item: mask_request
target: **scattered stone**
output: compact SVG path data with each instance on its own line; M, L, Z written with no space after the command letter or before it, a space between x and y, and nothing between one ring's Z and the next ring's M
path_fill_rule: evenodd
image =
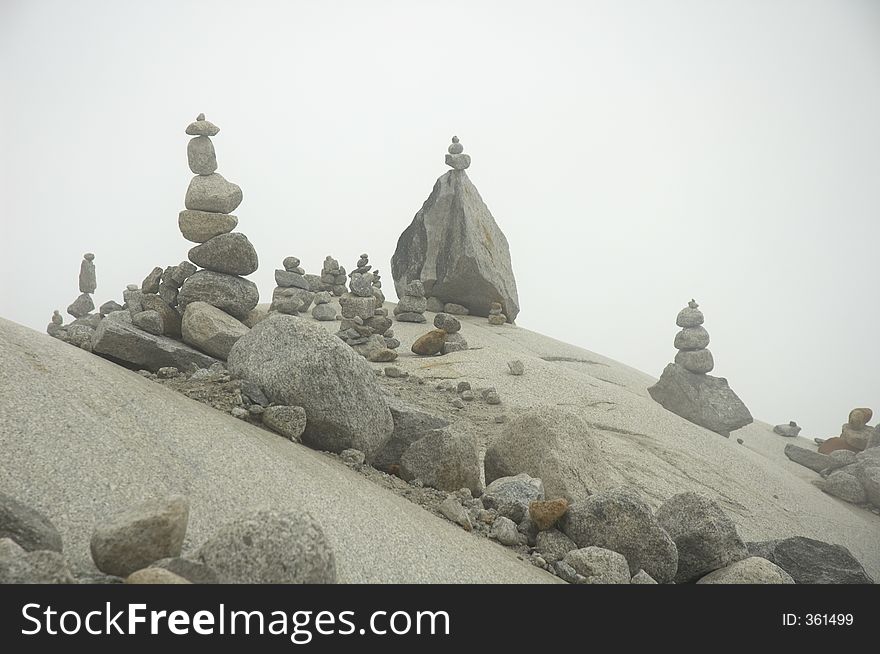
M493 523L489 536L503 545L510 546L514 546L521 545L526 543L526 537L517 530L517 525L510 519L502 516L498 516Z
M384 373L386 377L391 378L401 378L408 377L409 373L395 366L388 366L384 368Z
M451 401L452 406L458 409L463 409L465 406L465 402L460 398L456 398Z
M178 224L180 232L186 240L197 243L204 243L217 236L231 232L238 224L238 218L232 214L192 210L184 210L179 213Z
M568 583L572 584L576 584L585 579L583 576L578 574L570 565L564 562L564 559L553 563L553 569L559 577Z
M162 379L167 379L175 377L180 374L178 369L174 367L164 367L157 370L156 373L157 378Z
M49 518L42 513L32 508L4 493L0 492L0 539L9 538L25 551L49 550L58 552L62 552L62 541L60 533Z
M519 523L525 518L529 516L529 506L531 502L544 499L544 489L542 481L523 473L514 476L498 478L488 484L481 499L485 508L496 510L501 515Z
M510 374L516 376L520 376L524 374L524 365L522 361L518 360L514 360L507 363Z
M129 508L96 525L90 544L92 557L99 570L108 574L124 577L160 559L179 556L181 550L189 516L189 501L184 497L175 495L164 499L148 501Z
M412 352L420 356L432 356L440 353L443 345L446 340L447 335L445 331L439 329L435 329L419 337L413 344L411 348Z
M441 354L445 355L454 352L467 350L469 346L468 342L463 337L460 332L455 332L457 333L448 334L441 349Z
M384 395L370 366L341 341L313 322L285 315L274 315L261 322L235 343L228 358L230 373L258 384L269 399L277 404L302 406L306 412L307 424L301 441L312 447L333 452L351 448L363 450L369 463L392 434L393 422Z
M189 584L193 583L169 570L158 567L149 567L131 573L125 580L125 584L136 584L140 585L149 584Z
M633 576L630 583L640 585L656 585L657 583L652 577L643 570L639 570L637 574Z
M407 481L416 478L421 479L424 484L440 490L453 491L463 488L468 488L475 494L479 494L482 490L480 479L479 458L477 442L471 434L455 432L447 428L429 431L423 437L412 444L402 455L400 461L400 476Z
M787 424L780 424L773 427L773 432L784 437L795 437L801 432L801 428L795 421L791 421Z
M295 442L300 442L300 438L306 427L307 421L306 412L302 407L296 406L283 406L277 405L265 408L262 414L263 424L277 433Z
M847 548L804 537L793 537L785 539L748 543L748 549L753 556L765 558L780 567L792 577L797 584L873 584L874 580L868 575L860 563Z
M0 585L7 584L75 584L76 580L71 573L64 558L61 553L49 550L26 551L10 538L0 538Z
M242 407L236 406L231 409L231 415L237 419L246 420L250 416L250 412Z
M123 306L119 304L113 300L109 300L100 306L99 311L102 316L106 316L114 312L123 310Z
M466 391L472 390L471 384L466 381L460 381L456 386L456 391L460 394Z
M790 443L784 447L784 452L787 457L794 462L809 468L817 472L819 472L833 466L833 461L828 455L819 453Z
M631 575L643 569L660 583L667 583L675 578L678 562L678 553L675 543L661 526L649 507L636 492L628 488L618 488L593 495L572 505L560 521L561 529L580 547L599 546L621 553L629 563Z
M336 569L334 553L320 525L309 513L301 511L262 509L224 524L199 549L197 559L216 572L221 583L299 584L336 583Z
M535 500L530 502L528 506L528 512L529 516L535 523L539 530L550 530L566 512L570 503L564 498L557 498L552 500Z
M592 546L571 551L566 554L563 560L579 574L586 578L583 583L592 584L630 584L631 574L626 558L617 552L600 547Z
M688 583L703 577L708 573L749 557L749 552L737 532L735 525L716 501L693 492L678 493L666 501L656 512L656 518L660 525L674 541L678 551L678 566L675 583Z
M184 342L212 356L225 360L228 356L233 345L250 330L241 322L225 312L205 302L196 301L188 304L183 314L182 325L182 337Z
M536 548L547 562L551 564L563 559L568 552L578 549L578 545L562 532L557 529L549 529L544 531L540 531L536 537Z
M248 275L256 271L258 267L258 256L253 246L244 234L233 232L218 235L205 242L190 249L188 256L191 261L198 266L219 273L236 276Z
M791 576L784 570L766 559L758 557L749 557L707 574L698 580L696 584L796 584Z
M469 390L467 390L462 392L460 396L462 400L467 401L473 401L476 397L473 391Z
M151 564L150 568L164 569L194 584L215 584L219 583L216 573L207 566L201 563L184 558L178 557L172 557L159 560Z
M449 520L458 524L467 531L472 531L473 527L469 516L467 512L458 500L454 496L450 495L438 506L438 511Z

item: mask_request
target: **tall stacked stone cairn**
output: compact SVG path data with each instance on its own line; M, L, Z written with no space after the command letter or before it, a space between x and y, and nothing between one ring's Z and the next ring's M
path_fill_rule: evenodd
M500 303L509 322L513 322L519 312L519 303L507 240L465 171L472 162L457 137L453 137L445 162L453 169L437 179L432 192L409 226L400 236L392 261L392 273L398 297L403 298L410 283L420 279L433 311L461 314L465 310L474 315L487 316L493 302Z
M493 302L490 309L488 317L488 323L492 325L502 325L507 322L507 318L502 311L502 304L495 302Z
M219 128L200 114L186 129L186 134L193 136L187 148L190 169L195 175L190 182L185 199L186 210L179 213L179 228L185 239L200 244L189 250L188 259L201 269L186 277L179 289L177 300L181 312L185 313L188 305L197 302L207 303L240 321L245 319L259 302L259 293L255 283L243 278L258 269L258 257L255 249L244 234L231 231L238 225L238 219L232 213L242 201L242 192L239 186L228 181L217 172L217 159L211 138L219 132Z
M300 260L290 255L282 261L283 269L276 269L275 278L277 286L273 293L273 300L269 310L290 315L307 312L317 294L310 290L311 286L309 281L305 277L304 269L300 265Z
M399 301L394 310L395 319L401 322L425 323L426 319L424 313L427 307L427 302L423 284L420 280L416 279L407 284Z
M377 301L377 306L383 306L386 300L385 296L382 290L381 278L378 269L373 269L373 280L372 284L373 288L373 294Z
M310 283L310 289L314 292L329 292L338 297L342 296L346 291L346 272L336 259L329 255L324 260L320 276L307 274L305 277Z
M96 277L96 271L94 261L95 257L94 253L85 253L81 262L78 282L80 294L67 308L68 314L74 317L74 321L65 326L60 312L55 310L46 331L49 335L86 350L91 351L94 332L105 314L104 310L111 307L110 303L105 303L99 313L92 313L95 307L92 295L97 288Z
M696 301L692 300L677 316L676 324L683 329L675 336L674 346L679 350L674 361L665 368L658 382L647 390L652 398L670 411L696 424L727 437L733 431L751 423L753 419L745 405L729 387L726 379L707 375L715 367L712 355L706 347L709 342L708 332L702 327L704 317Z
M392 329L392 321L374 293L374 276L366 254L362 254L357 265L350 275L350 290L339 298L342 320L337 336L348 344L357 352L372 362L389 362L397 359L397 353L393 350L399 346Z

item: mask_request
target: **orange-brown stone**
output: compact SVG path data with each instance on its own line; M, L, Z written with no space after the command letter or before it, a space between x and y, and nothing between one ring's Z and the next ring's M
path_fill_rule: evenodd
M568 501L562 498L551 500L538 500L530 502L529 507L529 516L539 530L546 530L551 528L566 512L568 508Z

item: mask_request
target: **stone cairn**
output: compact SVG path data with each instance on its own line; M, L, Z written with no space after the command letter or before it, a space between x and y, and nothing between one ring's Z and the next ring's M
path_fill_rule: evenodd
M258 257L255 249L244 234L231 231L238 225L238 218L232 214L242 201L242 192L239 186L228 181L217 172L217 159L211 138L219 132L219 128L201 114L186 129L186 134L193 136L187 148L190 169L195 175L190 182L185 199L186 210L179 213L179 228L185 239L199 244L188 252L189 261L202 269L185 276L180 284L177 298L178 308L182 315L188 304L199 301L209 304L239 320L245 320L260 300L256 284L243 278L258 269ZM172 272L167 276L170 286L192 268L181 271L179 265L177 275ZM164 273L161 281L166 281Z
M826 439L818 449L819 453L828 454L837 450L849 450L855 452L860 452L870 447L876 431L868 425L873 416L873 412L871 408L862 407L853 409L849 414L847 422L842 425L841 432L839 436Z
M68 314L74 317L74 321L65 326L63 322L63 318L58 310L54 311L50 322L47 327L47 333L51 336L91 352L92 337L96 328L105 314L104 310L112 307L110 302L104 304L99 313L92 313L95 308L92 296L97 287L95 266L93 253L85 253L81 262L78 282L80 294L67 308Z
M679 350L675 357L674 361L689 371L696 374L705 374L711 372L715 366L712 354L707 348L709 341L709 334L702 325L704 321L703 313L699 309L697 303L692 299L686 308L682 309L677 316L676 325L682 328L675 336L674 347Z
M491 303L489 314L487 319L489 324L494 325L504 325L507 321L507 317L502 312L502 305L497 302Z
M463 154L463 147L457 136L452 136L452 142L448 147L448 153L445 157L445 163L449 166L456 170L463 170L468 168L471 163L471 157L467 154Z
M314 306L311 312L314 319L321 321L333 321L337 319L337 313L332 301L332 294L328 291L318 291L314 297Z
M336 259L329 255L324 259L321 275L305 275L306 279L309 281L311 290L315 292L329 292L337 297L341 297L346 291L346 272Z
M372 362L389 362L397 359L397 354L394 350L399 346L399 341L394 336L391 319L387 315L387 311L379 302L374 292L374 276L366 254L362 254L356 267L350 275L350 290L339 298L342 320L337 336L351 346L360 354Z
M424 313L427 308L427 300L425 296L424 286L421 280L416 279L412 281L406 286L403 298L401 298L394 310L395 319L401 322L426 323Z
M468 343L460 333L461 327L460 321L452 315L445 313L438 313L435 317L433 322L435 329L428 332L417 339L411 347L411 351L420 356L433 356L439 354L443 355L468 349Z
M304 313L308 310L314 299L316 294L310 290L311 286L309 281L305 277L305 271L300 265L300 259L290 256L282 261L283 269L276 269L275 278L277 286L274 290L272 303L269 310L290 315L298 313Z

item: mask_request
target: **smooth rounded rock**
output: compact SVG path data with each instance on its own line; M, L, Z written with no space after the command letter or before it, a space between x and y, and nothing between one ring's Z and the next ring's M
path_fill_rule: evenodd
M674 341L674 347L679 350L699 350L707 347L710 341L709 333L701 326L684 328L676 334Z
M697 374L705 374L712 371L714 367L714 360L710 350L706 349L692 351L684 350L679 351L675 357L674 362L690 372Z
M207 136L197 136L189 141L187 150L189 166L192 172L198 175L209 175L215 172L218 166L214 147L211 139Z
M190 584L193 583L182 577L167 569L155 567L150 567L139 570L132 573L125 579L125 584L141 585L145 584L150 585L156 584L161 585L169 584L176 585Z
M191 210L184 210L179 213L178 226L184 238L194 243L203 243L219 235L231 232L238 225L238 218L232 214Z
M186 306L192 302L203 301L220 309L240 320L245 319L256 306L259 301L259 291L254 283L244 278L208 270L202 270L187 278L180 290L178 297L178 305L181 311L185 311Z
M440 329L435 329L423 335L416 340L411 347L412 352L420 356L432 356L440 353L447 337L447 333Z
M60 533L49 518L42 513L6 494L0 492L0 539L9 538L25 551L50 550L58 552L62 552L62 541Z
M211 271L232 275L244 276L255 272L259 265L257 253L253 246L244 234L238 233L220 234L206 242L191 248L187 257L196 265Z
M191 181L185 197L185 209L203 211L207 212L232 213L239 205L243 198L241 188L236 184L229 182L219 173L213 173L209 175L197 175Z

